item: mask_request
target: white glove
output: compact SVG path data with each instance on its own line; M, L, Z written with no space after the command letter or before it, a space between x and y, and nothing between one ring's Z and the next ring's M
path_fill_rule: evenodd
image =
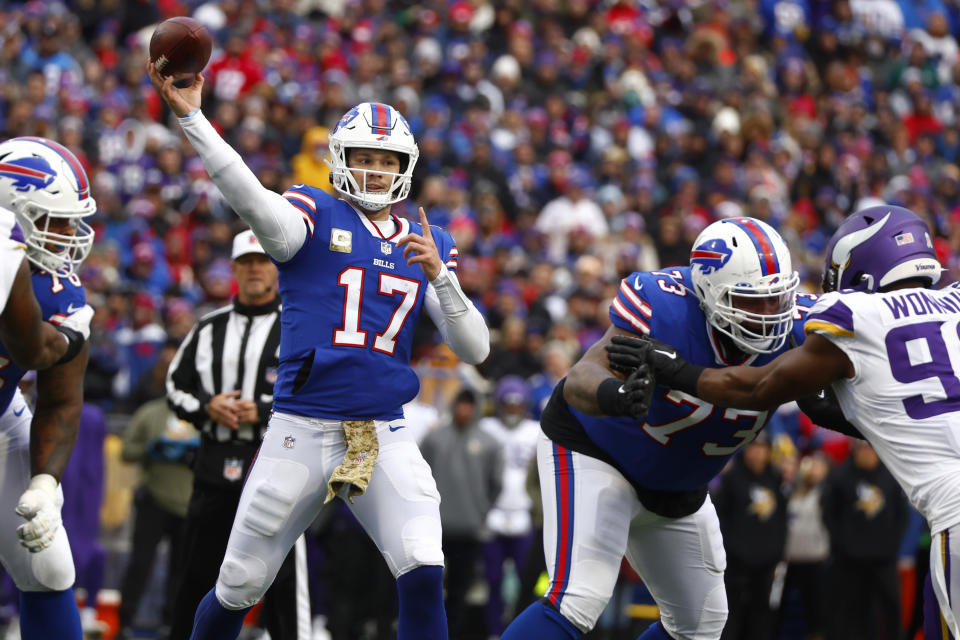
M57 323L59 326L74 330L81 334L84 340L89 339L90 333L90 326L94 313L93 307L86 303L85 305Z
M18 527L17 531L21 544L33 553L39 552L51 545L62 523L60 508L58 501L58 481L50 474L38 474L32 478L27 490L20 496L15 512L28 521Z

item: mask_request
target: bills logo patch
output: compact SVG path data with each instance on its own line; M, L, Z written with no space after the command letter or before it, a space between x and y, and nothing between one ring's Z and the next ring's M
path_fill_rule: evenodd
M719 238L715 238L703 243L692 250L690 256L690 265L699 265L704 274L709 274L723 267L729 260L732 254L732 250L728 247L723 239Z
M295 447L296 438L292 436L288 435L289 436L285 436L282 444L283 448L292 449Z
M243 460L239 458L228 458L224 459L223 477L230 482L236 482L242 479L243 475Z

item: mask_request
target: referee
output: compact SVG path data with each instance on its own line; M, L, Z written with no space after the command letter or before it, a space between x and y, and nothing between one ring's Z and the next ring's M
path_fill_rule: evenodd
M232 249L232 270L239 286L235 302L205 315L184 339L167 372L167 401L179 417L193 423L202 435L194 466L194 485L185 525L183 571L174 607L170 640L189 640L197 605L217 579L240 498L243 482L267 427L277 369L281 327L280 316L281 302L277 288L278 272L250 229L235 236ZM311 619L307 589L305 550L302 535L280 568L276 580L266 593L259 623L276 639L310 640Z

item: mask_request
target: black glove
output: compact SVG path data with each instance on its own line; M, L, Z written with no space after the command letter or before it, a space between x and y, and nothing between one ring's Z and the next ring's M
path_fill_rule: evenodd
M598 406L605 415L612 416L628 416L639 419L648 413L655 387L648 365L644 364L632 371L626 380L622 381L616 378L610 378L601 383L598 388L597 395Z
M697 382L705 367L691 364L681 357L675 348L650 336L634 337L615 335L606 347L611 369L625 373L629 372L644 364L648 365L652 371L655 384L682 391L691 395L696 395Z
M864 437L855 426L846 419L835 395L831 389L827 388L815 395L798 399L797 403L801 411L809 417L815 424L835 431L848 436L863 440Z

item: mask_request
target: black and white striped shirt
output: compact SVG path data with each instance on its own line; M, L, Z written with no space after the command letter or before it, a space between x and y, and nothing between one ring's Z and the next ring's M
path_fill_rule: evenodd
M219 441L248 441L259 442L266 428L273 400L273 386L276 381L281 328L280 317L280 296L271 303L255 306L235 303L216 310L204 316L184 339L169 367L166 382L168 402L178 417L192 423L207 436ZM260 420L257 424L242 423L236 431L211 420L205 407L214 395L240 389L242 398L255 400Z

